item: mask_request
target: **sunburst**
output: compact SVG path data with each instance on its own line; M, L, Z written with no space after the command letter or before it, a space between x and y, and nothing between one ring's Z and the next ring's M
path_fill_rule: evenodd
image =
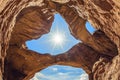
M57 48L62 49L63 49L63 48L65 44L68 40L67 41L67 36L64 30L61 30L57 28L57 29L51 32L50 35L49 40L52 46L52 49L53 51L57 49Z

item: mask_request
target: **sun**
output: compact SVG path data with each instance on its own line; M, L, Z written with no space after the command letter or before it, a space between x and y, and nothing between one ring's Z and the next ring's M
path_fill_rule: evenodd
M64 40L64 36L62 34L58 33L54 34L53 33L52 40L53 42L58 45L62 44Z
M54 50L60 48L58 49L63 49L64 46L67 40L66 35L64 31L57 28L57 29L51 32L49 40L52 46L53 51Z

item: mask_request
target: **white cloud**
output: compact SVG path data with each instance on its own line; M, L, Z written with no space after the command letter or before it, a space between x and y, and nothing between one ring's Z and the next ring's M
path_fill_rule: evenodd
M40 73L36 73L34 77L31 79L29 80L68 80L66 79L70 77L71 76L66 73L64 73L60 72L54 75L50 74L52 75L46 75L46 76L43 74L39 72Z
M33 79L29 79L32 80L40 80L36 77L31 78Z
M51 1L62 3L66 3L70 1L71 0L53 0Z
M57 68L52 68L53 71L57 71L59 69Z
M35 74L35 76L31 79L29 80L89 80L88 77L88 76L84 71L77 69L76 69L72 67L62 66L64 67L56 66L51 66L53 67L48 67L47 69L42 72L42 71Z
M80 79L78 80L90 80L88 79L88 75L89 74L85 73L80 75Z
M44 78L47 79L47 77L43 74L39 72L37 73L36 73L34 77L31 79L29 80L40 80L40 78Z
M70 80L90 80L88 78L88 74L84 73L79 76L76 76L72 77L69 73L65 73L59 72L58 74L54 75L49 75L45 76L45 75L39 72L40 73L36 73L34 77L31 79L29 80L65 80L69 79Z
M65 75L65 73L59 72L58 75Z

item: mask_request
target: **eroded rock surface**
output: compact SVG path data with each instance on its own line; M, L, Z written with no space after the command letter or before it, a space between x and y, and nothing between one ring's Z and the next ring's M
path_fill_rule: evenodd
M55 64L66 65L83 68L89 75L89 79L92 80L120 80L120 24L120 1L118 0L0 0L0 79L9 80L28 80L33 77L35 73L47 67L48 66ZM42 54L31 51L26 48L25 41L38 38L42 35L49 32L51 26L54 19L54 14L56 13L60 13L69 25L71 32L72 35L78 39L79 39L83 42L76 45L71 49L67 52L56 56L52 56L48 54ZM88 21L98 30L93 34L91 34L86 30L85 25L86 21ZM89 59L92 57L92 60Z

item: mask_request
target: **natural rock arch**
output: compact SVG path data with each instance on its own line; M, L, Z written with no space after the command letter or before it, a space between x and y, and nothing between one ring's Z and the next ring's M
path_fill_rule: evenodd
M82 67L87 73L91 75L92 73L92 68L94 63L99 59L101 55L96 51L88 46L82 43L75 46L75 49L74 47L69 51L63 54L57 56L45 55L47 54L39 56L40 59L36 58L39 55L35 53L37 52L27 50L27 49L24 43L25 43L25 41L33 39L38 38L43 34L47 32L49 32L51 26L54 18L53 18L55 11L52 12L52 9L49 9L47 5L40 7L30 7L23 10L22 11L18 16L16 20L17 20L14 28L12 34L10 42L8 51L9 53L6 58L6 62L7 68L5 68L7 73L6 74L6 78L10 80L15 79L14 77L16 77L16 80L20 80L22 79L26 80L31 78L35 73L36 72L41 70L45 68L50 65L55 64L68 65L76 67ZM87 39L93 37L87 31L85 27L85 20L81 18L76 19L76 17L78 15L73 16L73 19L75 16L75 19L71 20L68 18L71 16L74 14L76 14L71 10L69 10L69 12L60 11L63 17L64 15L66 20L69 24L71 28L72 34L76 35L80 40L81 38L84 43L87 43ZM106 36L102 36L104 35L103 32L97 31L98 34L96 34L101 36L101 38L104 37L106 44L111 45L114 47L111 48L115 48L108 38ZM89 57L90 56L86 57L88 54L89 51L89 54L94 55L94 57L92 56L91 58ZM59 10L65 9L64 8L68 10L69 8L65 6L64 5L62 9ZM65 13L71 13L71 15L66 17ZM77 21L76 25L73 28L74 21ZM80 35L79 37L80 32L85 35ZM82 25L79 24L77 23L82 22ZM31 62L32 58L35 62ZM79 32L75 33L77 29L78 31ZM46 59L48 56L48 60ZM30 62L33 64L28 63ZM112 56L111 53L110 56ZM91 60L92 57L93 60ZM39 62L36 61L40 60L39 61ZM8 75L8 74L10 74L12 75ZM86 52L83 51L85 50ZM31 56L28 55L33 55ZM30 59L28 58L31 57ZM75 31L74 29L75 27ZM81 50L81 54L80 52ZM77 58L78 56L78 60ZM42 58L42 62L41 60ZM34 63L34 67L33 65ZM35 67L36 65L36 69ZM80 28L80 31L79 30ZM85 54L82 54L83 53ZM17 56L19 57L16 57ZM8 72L9 70L9 73ZM15 75L16 74L18 75Z
M46 8L47 7L49 7L59 12L65 19L68 23L71 28L71 33L79 39L80 39L85 43L83 44L79 44L79 46L84 46L88 48L89 50L89 48L94 52L100 57L100 61L96 62L99 58L95 61L93 60L94 63L93 64L94 66L92 70L92 78L96 80L100 79L101 80L105 79L107 80L111 77L112 78L114 78L114 75L116 75L115 79L118 80L119 80L119 69L119 65L117 65L115 70L113 71L118 73L116 73L112 76L106 73L110 72L112 75L113 73L112 71L108 71L113 68L114 68L114 64L120 63L119 62L119 55L117 56L116 56L119 52L119 30L120 32L119 25L119 19L120 21L119 13L120 5L116 3L119 3L119 1L103 1L103 2L109 7L104 9L104 3L103 5L99 5L102 1L92 1L86 0L86 2L82 0L78 1L70 1L60 3L61 4L54 2L45 0L44 2L43 0L43 4L47 4ZM30 0L23 1L25 0L17 1L13 0L12 2L8 0L2 0L0 3L3 2L0 9L0 19L1 17L0 24L0 36L1 34L0 41L1 46L0 48L1 54L0 58L1 62L1 71L4 75L4 79L7 79L7 73L6 75L8 69L13 70L15 69L16 75L18 79L17 80L25 78L26 79L23 80L28 79L34 74L28 72L24 66L24 68L21 68L21 65L23 65L22 61L19 63L14 62L13 58L15 58L14 56L20 56L21 54L18 55L19 51L21 52L25 52L26 54L24 54L19 58L26 59L25 57L31 55L26 53L28 52L33 54L32 56L26 63L29 63L29 61L30 60L35 58L32 57L35 57L39 55L32 51L26 50L25 51L25 46L20 44L10 44L10 46L8 45L8 41L9 41L12 29L15 23L15 18L20 11L24 8L30 6L45 6L43 5L42 4L42 0L32 1L33 0L28 1ZM85 20L89 20L97 29L101 29L99 31L95 31L97 32L93 35L89 35L89 34L85 29L84 24L83 25L82 27L84 28L81 32L82 32L88 35L82 37L79 33L81 29L79 28L80 24L79 23L77 27L74 27L71 22L69 18L70 17L65 17L69 14L69 10L70 10L71 14L75 13L76 15L75 21L78 17L80 18L76 21L79 22L79 19L85 22ZM56 64L56 59L60 57L60 56L73 55L77 55L73 53L69 53L69 50L67 54L66 53L61 55L55 56L54 57L50 55L40 55L39 56L46 57L50 60L50 64L49 62L46 66L48 66L55 62ZM60 61L60 63L57 59L58 63L63 64L64 62L64 58L67 62L67 58L69 61L69 58L64 57ZM18 52L13 56L11 55L9 55L14 53L12 49L14 47ZM7 68L10 64L8 64L9 62L16 63L11 65L13 67ZM4 72L4 59L6 56L5 67L5 75ZM20 73L19 70L22 71L26 70L25 73L27 73L21 75L21 71ZM68 10L68 14L67 12L66 15L64 15L64 11L65 11ZM89 38L90 39L90 43L88 40L88 42L85 40ZM14 65L18 65L16 70ZM107 69L106 70L106 66L111 66ZM10 78L12 79L15 75L13 77L11 74ZM8 48L7 56L6 55L6 51ZM46 64L47 61L46 61L42 63L45 64ZM24 36L28 36L30 39L30 36L26 35ZM116 57L113 59L112 59L115 55ZM112 61L115 63L111 63L111 59ZM36 69L33 73L37 71ZM101 43L105 43L106 44L101 44ZM79 54L81 58L83 55L82 56ZM74 20L72 22L75 23ZM66 64L68 65L72 64L70 63L71 64ZM52 22L53 21L49 22L52 23ZM43 58L40 59L43 60ZM72 60L73 62L75 61L73 60ZM14 67L14 69L11 68ZM28 73L30 74L26 75ZM81 11L83 10L84 12ZM72 12L71 11L74 11L74 12ZM97 12L97 16L96 14ZM102 69L101 67L102 65Z

